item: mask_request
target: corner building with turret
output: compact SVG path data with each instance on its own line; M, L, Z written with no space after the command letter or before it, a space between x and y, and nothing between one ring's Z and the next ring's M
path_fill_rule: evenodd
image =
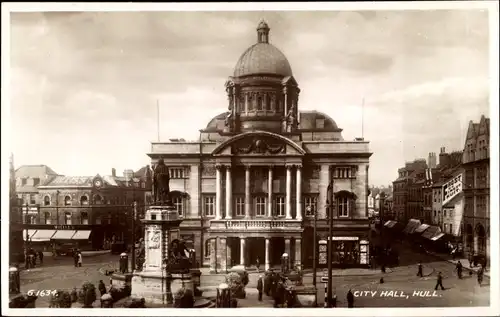
M181 225L181 235L195 250L200 265L210 267L210 272L224 272L236 264L254 268L258 258L261 269L279 266L283 253L288 253L291 266L312 267L314 247L313 232L315 213L317 217L317 267L327 267L326 241L328 237L327 187L333 180L335 197L334 204L333 264L346 267L365 266L369 264L369 225L367 208L369 159L371 155L368 142L361 139L346 141L335 121L327 115L316 111L300 111L299 98L300 89L286 56L269 42L270 29L264 21L257 27L257 43L248 48L239 59L231 76L224 86L228 97L228 111L212 118L200 133L199 141L171 140L167 142L153 142L149 155L154 166L161 156L171 171L170 189L173 202L184 219Z

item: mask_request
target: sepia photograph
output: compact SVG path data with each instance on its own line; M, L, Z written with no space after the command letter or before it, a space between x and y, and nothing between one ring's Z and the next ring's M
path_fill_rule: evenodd
M164 315L358 315L498 315L498 266L498 181L498 2L483 1L445 2L377 2L337 3L186 3L164 4L2 3L2 315L111 315L115 316Z

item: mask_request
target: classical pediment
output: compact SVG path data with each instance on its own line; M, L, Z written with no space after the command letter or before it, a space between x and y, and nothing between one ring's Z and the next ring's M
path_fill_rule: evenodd
M303 149L294 142L280 135L268 132L248 132L236 136L217 147L213 152L214 155L223 155L227 154L238 155L302 155L305 153Z

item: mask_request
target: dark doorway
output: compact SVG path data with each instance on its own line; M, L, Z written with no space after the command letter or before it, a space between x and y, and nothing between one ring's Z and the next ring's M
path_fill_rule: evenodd
M281 257L285 251L285 241L283 237L272 237L270 241L270 265L273 266L279 266L281 263Z

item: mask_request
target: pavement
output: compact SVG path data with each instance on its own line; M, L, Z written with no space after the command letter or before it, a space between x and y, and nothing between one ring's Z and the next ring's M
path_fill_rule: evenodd
M471 267L469 264L469 260L466 258L457 258L453 259L450 255L431 252L429 252L429 254L439 258L452 264L455 265L460 261L462 264L464 269L468 271L472 271L472 272L477 274L480 268L479 266ZM490 277L490 268L488 265L484 271L484 276Z
M466 275L463 279L458 279L454 272L455 267L453 262L439 258L434 255L415 253L409 248L402 248L400 254L400 266L392 267L386 273L370 269L356 269L334 270L333 283L335 292L338 298L338 307L346 307L346 295L349 289L356 293L355 307L436 307L477 306L489 306L490 298L489 276L485 275L483 285L479 286L475 277ZM75 268L71 260L61 260L57 263L28 270L21 271L21 291L25 293L29 291L62 289L70 291L75 287L79 288L84 282L89 281L96 284L101 280L109 287L109 278L103 274L106 269L116 269L118 265L119 255L104 255L85 259L81 268ZM262 273L250 272L249 277L249 283L246 288L247 298L238 301L238 307L273 307L272 299L264 295L264 299L261 303L257 299L256 283L258 278ZM201 287L204 291L204 296L215 296L215 287L224 281L225 275L214 275L208 274L208 268L202 268ZM323 270L317 272L318 279L316 283L317 287L318 304L322 307L324 296L324 284L319 281L323 274ZM446 289L434 292L437 272L442 272L444 278L443 283ZM41 296L36 301L37 307L48 307L50 298ZM303 281L305 286L312 285L312 273L305 273ZM418 261L423 263L424 277L416 277ZM384 283L380 284L380 277L384 277ZM97 301L94 306L99 305Z

